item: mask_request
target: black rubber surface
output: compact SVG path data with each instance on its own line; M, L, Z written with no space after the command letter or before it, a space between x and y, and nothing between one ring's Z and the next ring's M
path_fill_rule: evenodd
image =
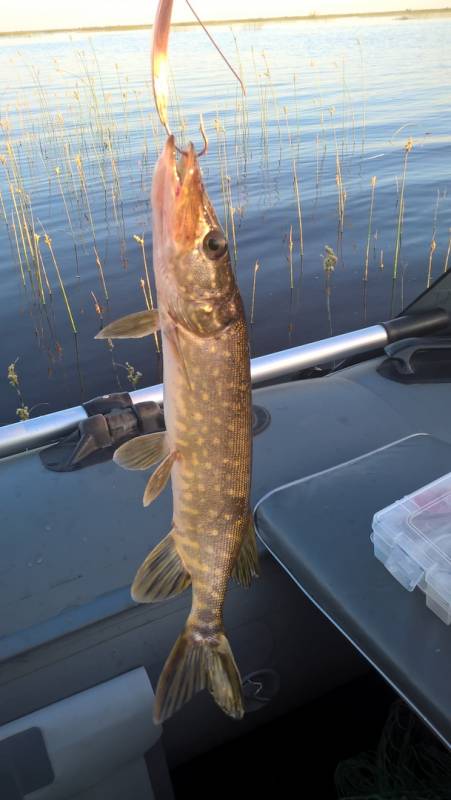
M177 800L194 797L198 800L209 800L213 798L272 798L304 798L314 800L337 800L334 782L334 773L338 762L365 750L376 747L391 704L395 698L394 693L376 673L372 672L323 696L315 701L260 727L255 731L217 748L173 771L171 775Z

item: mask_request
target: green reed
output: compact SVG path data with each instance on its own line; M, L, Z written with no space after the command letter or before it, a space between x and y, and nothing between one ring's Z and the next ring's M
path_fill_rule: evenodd
M404 217L404 199L407 170L408 157L413 147L413 140L409 138L404 147L404 151L403 170L399 197L398 202L398 215L396 232L395 251L393 265L393 281L396 281L398 271L402 232Z

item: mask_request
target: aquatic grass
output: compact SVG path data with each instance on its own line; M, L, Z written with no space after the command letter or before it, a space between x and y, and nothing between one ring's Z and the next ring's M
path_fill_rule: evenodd
M233 201L231 188L232 182L229 172L229 164L227 152L227 143L226 128L224 123L219 116L219 112L217 112L214 123L217 139L218 160L220 169L221 189L223 201L224 213L224 228L226 239L231 238L233 250L233 265L236 269L237 253L237 245L235 221L235 217L236 209Z
M404 147L403 171L402 176L398 202L398 215L396 232L395 251L394 255L392 281L395 282L397 278L401 245L402 230L404 217L404 201L405 187L407 171L408 157L413 147L413 140L409 138Z
M277 126L277 132L279 147L279 163L282 161L282 147L281 128L279 108L272 79L271 70L268 57L266 52L262 50L262 57L265 67L263 75L268 78L269 89L273 104Z
M25 288L26 284L24 269L21 255L19 241L18 243L17 231L13 213L11 213L11 223L13 230L15 239L16 249L20 270L22 283Z
M127 378L132 387L136 388L143 376L143 373L139 371L132 365L127 361L124 366L127 372ZM117 366L123 366L122 364Z
M143 290L146 304L148 310L154 310L154 304L150 280L145 249L144 234L141 237L135 234L132 238L140 245L143 260L143 264L145 276L145 284L143 279L141 285ZM158 337L158 333L154 332L154 339L157 352L159 353L160 349Z
M85 171L84 170L83 162L80 152L75 157L75 162L80 182L81 191L86 204L86 209L91 229L94 245L96 245L96 233L93 220L87 187Z
M105 279L103 266L96 246L94 246L94 250L95 260L99 273L101 283L106 301L109 302L109 296L107 288Z
M99 318L101 322L101 326L103 327L103 308L99 302L94 292L91 289L90 293L94 303L94 307L95 311Z
M23 229L22 219L21 214L20 216L16 200L15 191L13 184L9 185L10 192L19 229L21 240L22 248L22 252L29 272L31 275L31 268L28 256L28 251L25 240L24 227Z
M52 244L52 240L43 227L44 233L44 241L49 250L57 276L64 302L71 325L73 333L77 334L77 329L67 294L62 278L60 269L56 259Z
M103 54L90 43L75 58L75 74L69 79L62 60L54 68L65 73L65 87L52 89L49 69L34 76L24 94L2 110L0 125L0 163L0 171L14 190L0 196L0 233L10 238L16 282L36 330L37 345L47 353L52 370L58 339L48 344L50 326L60 307L61 284L44 236L36 242L33 219L41 219L53 240L52 246L75 325L84 337L86 295L100 317L105 312L85 284L91 270L99 271L100 292L92 281L103 307L126 285L142 292L141 307L151 307L149 288L152 280L148 248L133 231L147 231L150 218L149 188L152 168L163 142L163 134L152 107L149 75L134 85L135 76L127 75L127 64L119 64L107 56L110 71L104 72ZM234 39L240 74L250 72L249 96L244 98L239 90L224 99L225 91L219 86L212 152L202 163L208 188L220 183L225 227L235 268L252 238L249 308L252 325L258 313L256 306L257 272L269 237L279 240L290 286L290 304L280 308L271 324L280 335L280 316L289 313L289 338L297 325L299 309L295 307L298 263L306 258L318 275L307 275L313 302L319 300L311 278L321 278L320 246L315 246L320 228L339 227L334 256L349 269L346 277L337 269L333 287L333 269L323 268L328 291L354 276L356 264L365 285L370 277L375 286L370 298L377 304L390 276L384 276L384 248L392 261L395 247L387 245L387 226L375 231L375 208L387 208L394 195L385 171L365 203L361 187L370 182L371 174L359 156L358 123L364 153L371 110L365 75L349 86L348 62L337 58L332 87L326 77L321 57L315 65L300 60L295 72L283 76L270 51L241 52L240 35ZM195 105L177 91L172 77L170 115L185 136L187 118L196 132ZM439 266L447 271L451 255L451 236L435 235L436 250L429 245L428 284ZM278 254L259 284L264 308L268 286L278 274L279 285L272 285L275 297L285 296L287 279ZM134 247L132 237L143 251L143 266L125 281L116 282L121 259L124 269ZM392 241L400 210L406 210L400 173L396 210L392 222ZM72 265L79 280L76 306L71 283L65 280ZM73 330L66 304L62 315L66 337ZM264 236L249 237L250 223L262 226ZM405 276L399 251L397 268L403 294ZM366 54L360 43L353 59L363 64ZM207 122L211 127L215 100L211 92ZM361 105L350 93L357 86ZM325 233L323 239L331 241L334 234ZM299 339L307 334L299 325ZM329 328L332 322L329 298ZM351 209L359 209L351 219Z
M339 232L342 236L344 232L345 203L346 205L346 190L343 183L342 162L340 156L336 131L336 127L333 121L336 111L335 107L329 108L335 148L335 159L336 173L335 177L338 194L338 204Z
M325 286L326 308L329 330L329 336L333 335L332 315L331 302L332 288L331 279L338 261L338 257L331 246L326 245L324 246L325 252L322 256L323 260L323 269L325 281Z
M304 251L303 229L301 199L298 178L297 176L296 163L294 159L292 163L293 173L293 183L295 191L296 203L298 219L299 231L299 252L302 265Z
M294 284L293 263L293 234L292 225L290 225L288 240L288 260L289 266L290 288L291 292L294 288Z
M10 385L15 391L18 397L20 404L16 410L16 414L21 422L29 419L30 415L29 407L25 404L21 388L19 376L16 365L19 360L19 356L11 363L10 363L7 369L7 379Z
M430 244L429 249L429 256L427 277L426 288L430 287L432 280L432 267L433 255L437 247L436 236L437 238L437 231L438 215L440 199L441 199L440 192L441 191L437 190L437 196L435 208L434 212L433 223L432 235Z
M448 268L451 251L451 228L449 231L448 243L444 261L443 270L444 273L447 272Z
M368 282L369 259L370 243L372 231L372 224L374 204L375 191L377 179L375 175L371 179L371 195L369 215L368 228L367 240L365 256L364 273L363 280Z
M256 285L257 273L259 269L260 265L258 259L255 263L253 273L252 299L251 305L250 320L250 324L253 325L254 323L255 301L256 295Z
M34 231L34 226L33 224L32 234L33 232L34 248L34 258L35 268L40 300L44 306L46 304L46 300L44 291L44 287L42 279L42 274L44 274L49 293L51 296L51 288L49 284L45 268L43 265L39 247L39 243L40 235Z
M80 278L77 244L72 222L71 216L69 210L61 181L61 169L58 165L55 168L55 173L59 190L63 203L73 242L75 259L76 267L76 276Z

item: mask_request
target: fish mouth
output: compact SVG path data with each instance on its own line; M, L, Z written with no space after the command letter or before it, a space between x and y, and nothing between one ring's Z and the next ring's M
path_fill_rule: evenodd
M187 150L183 151L178 151L175 142L175 137L171 134L166 141L163 153L163 158L166 170L171 177L175 192L176 199L180 202L186 198L186 196L194 192L197 198L203 193L203 184L197 155L193 144L189 143ZM177 159L177 153L181 154Z
M197 155L191 142L186 151L182 152L178 159L174 136L170 135L167 140L161 158L161 168L166 189L164 193L164 213L168 222L170 219L173 236L178 246L184 249L192 248L205 227L205 193Z

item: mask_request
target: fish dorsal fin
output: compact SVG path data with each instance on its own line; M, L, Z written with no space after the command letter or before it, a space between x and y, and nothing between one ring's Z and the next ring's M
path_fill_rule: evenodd
M172 530L149 554L140 567L133 582L131 589L132 598L137 602L144 603L157 602L176 595L185 590L191 584L191 579L176 548Z
M157 468L150 478L146 486L143 498L143 506L149 506L164 489L169 478L172 466L177 457L177 452L171 452L166 457L162 463Z
M250 511L248 523L243 539L240 551L239 552L232 573L232 578L241 585L248 588L252 582L252 578L259 576L258 555L255 531L252 513Z
M131 470L145 470L165 458L169 454L169 449L165 432L157 432L137 437L121 445L115 452L113 458L116 463L123 468Z
M97 339L120 339L133 338L138 339L156 333L160 328L159 314L157 310L153 309L134 313L123 317L105 326L95 337Z

